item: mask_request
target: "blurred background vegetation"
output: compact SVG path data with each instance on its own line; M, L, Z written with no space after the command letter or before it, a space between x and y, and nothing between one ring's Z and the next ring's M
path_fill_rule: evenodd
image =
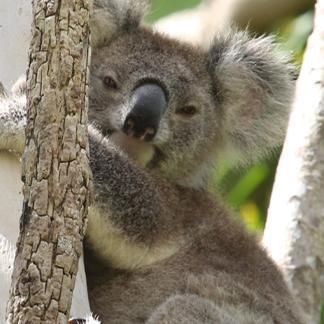
M261 232L264 227L273 182L280 152L280 147L277 152L271 157L259 164L243 168L231 167L229 161L222 161L215 171L212 181L212 187L217 189L221 193L228 205L232 207L243 220L249 229ZM307 38L312 30L313 18L313 10L305 8L297 13L291 14L286 17L281 17L269 25L266 29L257 30L257 28L253 28L253 22L248 24L248 28L252 29L252 32L259 33L273 34L277 37L284 51L288 51L298 67L301 63L306 44ZM146 22L153 23L164 16L179 10L194 7L200 3L200 0L153 0L151 11ZM312 8L311 4L308 8Z

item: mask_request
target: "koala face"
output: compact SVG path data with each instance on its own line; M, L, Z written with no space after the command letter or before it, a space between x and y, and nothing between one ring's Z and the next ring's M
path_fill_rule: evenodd
M178 165L190 165L193 159L197 165L200 159L205 159L216 143L219 132L217 104L212 77L209 71L206 56L201 51L165 38L144 29L133 33L128 33L114 40L109 46L103 47L94 51L92 62L89 119L93 122L105 133L116 139L131 155L140 158L131 152L134 147L143 154L143 149L152 152L147 157L145 163L152 167L158 167L165 172L172 173L179 173ZM139 118L133 121L134 132L127 132L127 118L136 108L136 98L139 93L140 100L147 95L147 105L139 113ZM149 133L143 137L145 127ZM150 120L144 120L150 114ZM136 132L137 127L141 128Z
M178 183L196 187L205 182L217 156L225 152L235 153L235 158L241 162L256 160L278 146L282 140L285 130L294 83L292 79L292 69L286 57L279 52L272 38L252 38L245 32L232 31L227 34L217 36L208 50L196 47L173 40L140 25L141 17L140 11L126 10L133 2L126 1L121 14L123 19L115 19L115 15L109 13L109 20L103 20L100 14L93 14L94 35L97 35L92 57L89 106L89 119L106 135L139 164L152 170L157 170ZM103 21L109 21L109 26L104 25ZM114 31L105 34L104 30ZM135 11L134 17L129 15Z

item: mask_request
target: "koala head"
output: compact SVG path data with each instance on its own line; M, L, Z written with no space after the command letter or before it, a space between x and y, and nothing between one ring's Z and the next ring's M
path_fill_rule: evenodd
M106 10L103 18L100 7L95 7L92 32L99 36L95 38L91 67L89 119L133 158L145 167L161 172L167 177L180 184L197 187L202 186L218 156L226 151L234 152L240 161L255 160L270 151L281 143L284 133L293 89L292 70L285 57L279 53L271 38L250 38L246 32L232 31L225 35L218 35L208 50L198 48L172 40L141 25L143 11L140 1L135 9L130 1L124 0L122 7L113 6L114 1L109 1L110 11Z

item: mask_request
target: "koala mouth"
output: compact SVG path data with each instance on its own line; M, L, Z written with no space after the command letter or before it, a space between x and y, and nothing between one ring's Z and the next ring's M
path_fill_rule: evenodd
M107 132L107 135L111 141L130 157L137 163L141 166L145 167L153 160L158 150L153 144L141 140L127 135L123 132L118 130L111 130Z

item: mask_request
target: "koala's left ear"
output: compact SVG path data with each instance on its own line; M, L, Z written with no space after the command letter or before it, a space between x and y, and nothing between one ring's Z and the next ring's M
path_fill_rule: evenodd
M243 161L254 160L268 152L282 143L286 128L294 87L293 66L288 63L289 59L278 50L271 37L250 38L246 32L231 32L227 35L216 37L208 53L209 69L213 78L217 102L221 117L223 136L226 147L240 153L240 157Z
M93 48L100 47L108 45L110 41L120 33L136 29L140 24L147 9L150 0L93 0L93 7L90 21L91 35L91 44Z

